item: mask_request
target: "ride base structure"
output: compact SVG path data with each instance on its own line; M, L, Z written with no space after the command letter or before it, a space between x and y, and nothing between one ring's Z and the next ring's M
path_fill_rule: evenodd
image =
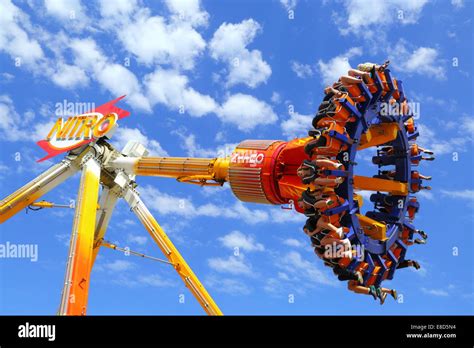
M101 106L87 114L71 117L65 122L60 118L46 139L38 144L49 153L44 159L66 152L62 160L0 202L0 224L27 207L54 207L50 203L38 200L74 174L81 171L80 185L77 196L64 284L58 314L63 315L86 315L91 269L102 246L121 250L104 239L115 205L119 199L125 200L167 259L204 310L208 315L223 315L220 309L140 198L136 176L152 176L174 178L180 182L208 186L220 186L228 183L237 199L246 202L289 206L309 217L304 230L308 234L318 256L339 275L336 269L360 276L358 287L380 286L384 280L392 279L397 268L407 261L405 257L417 231L412 223L419 206L414 194L422 188L422 175L413 169L423 158L415 142L418 132L404 94L402 82L393 78L388 68L378 68L374 65L367 73L357 71L350 76L355 80L342 78L329 89L313 121L309 136L288 141L276 140L246 140L241 142L227 158L150 157L146 148L138 142L131 141L120 151L108 143L118 120L129 114L115 105L122 97ZM368 148L378 148L372 160L377 169L373 177L356 175L356 154ZM333 256L321 253L321 248L339 240L349 245L362 247L363 254L356 257L351 253ZM374 192L369 198L374 207L363 215L361 208L364 203L360 190ZM386 104L402 111L393 114L382 112ZM324 236L332 242L324 243Z

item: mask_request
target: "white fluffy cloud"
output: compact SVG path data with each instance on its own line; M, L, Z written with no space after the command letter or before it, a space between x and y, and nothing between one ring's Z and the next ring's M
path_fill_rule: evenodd
M174 19L178 21L184 21L189 23L194 26L208 25L207 24L210 15L205 11L201 9L201 0L166 0L166 4L170 12L174 14L175 18Z
M306 136L308 129L312 129L312 122L313 116L309 115L302 115L296 112L291 113L289 118L285 120L281 123L281 127L283 134L291 138L300 136Z
M17 7L9 0L0 0L0 51L4 51L14 59L21 58L20 64L34 65L45 56L39 42L35 39L30 37L28 33L22 28L21 24L28 21L28 16Z
M30 110L21 114L17 111L11 98L7 95L0 95L0 138L9 141L37 141L45 138L55 121L48 121L50 120L42 121L32 122L35 117L35 113Z
M8 0L0 0L2 5L0 17L0 50L6 51L14 58L19 57L28 69L48 78L59 87L70 89L87 86L92 80L114 96L127 95L125 101L139 111L151 112L153 106L159 103L171 109L197 117L214 113L224 122L236 125L240 130L249 131L260 125L272 124L278 119L270 105L251 96L239 93L227 96L222 106L210 96L199 92L190 86L189 78L181 71L193 68L196 60L206 47L206 43L194 28L207 25L209 15L201 7L200 0L167 1L168 16L153 16L149 8L140 8L137 1L99 1L99 10L102 17L103 28L115 33L126 49L135 54L138 60L146 64L172 64L172 69L157 68L152 72L140 79L125 65L113 62L93 38L71 38L63 31L54 34L42 29L35 36L39 42L28 35L34 28L28 21L28 16ZM265 81L271 73L271 69L261 56L261 52L257 50L248 51L247 46L261 29L260 25L253 20L249 19L237 24L223 24L214 34L212 52L214 58L227 60L231 57L238 58L239 63L230 67L228 73L228 84L244 82L253 87ZM44 6L48 14L64 21L72 10L76 15L86 11L79 0L72 0L65 8L56 0L46 0ZM45 57L40 42L52 52L54 57ZM30 30L25 31L22 25Z
M297 223L302 225L300 226L304 225L306 218L303 214L297 212L296 210L282 209L281 206L276 206L271 209L270 215L271 213L271 221L274 223L280 223L288 225L292 223Z
M308 245L299 240L292 238L287 238L289 239L285 239L283 242L284 245L296 248L303 248L307 246Z
M247 295L251 293L252 289L240 280L236 279L218 277L214 276L210 276L205 279L205 285L213 289L213 291L233 295Z
M140 85L137 78L130 70L119 64L112 63L108 63L100 70L95 68L95 75L97 79L105 89L106 89L114 96L127 95L126 101L137 109L142 111L151 112L151 108L147 98L142 94Z
M295 73L298 77L304 79L313 76L314 72L312 67L311 66L311 65L300 63L296 61L292 61L291 64L291 68Z
M223 273L227 273L235 275L243 275L252 276L252 267L250 263L246 262L243 255L239 256L230 256L227 258L212 258L208 260L208 264L210 268L218 272Z
M474 200L474 190L467 189L465 190L441 190L442 195L445 196L452 198L465 200L472 201Z
M260 125L267 125L275 123L278 119L271 106L264 102L259 100L252 96L239 93L229 96L228 98L219 109L217 112L223 122L234 124L242 131L249 131Z
M145 7L139 7L136 1L128 2L122 0L116 1L101 0L100 5L100 12L103 18L103 26L116 34L126 50L133 54L139 62L149 66L156 64L169 64L175 68L187 70L191 69L195 66L196 60L203 52L206 46L205 41L195 27L207 25L209 14L201 8L200 0L169 0L165 2L169 12L168 16L152 15L151 10Z
M155 211L162 215L170 215L182 218L191 219L203 216L208 217L232 219L238 219L246 224L253 225L266 222L278 224L299 223L303 223L305 219L304 215L294 211L284 210L278 206L274 207L268 207L262 206L261 209L252 207L240 201L229 204L222 203L220 204L208 203L201 205L196 204L188 197L176 196L162 192L152 186L145 186L140 188L141 195L150 209Z
M260 50L248 50L246 46L252 42L257 34L261 31L261 25L252 19L248 19L237 24L223 23L215 32L212 39L209 44L210 53L214 59L223 61L227 63L228 74L227 79L227 86L231 86L242 83L252 88L257 87L260 83L265 83L270 76L272 71L268 63L263 60Z
M136 128L118 127L116 131L111 140L112 143L116 146L119 151L123 149L126 144L129 140L137 141L147 148L150 152L149 156L168 156L168 153L163 149L158 141L149 138L138 129Z
M136 280L139 284L144 285L155 287L175 287L177 286L176 282L165 278L162 276L158 274L150 274L148 275L142 275L138 276Z
M115 17L122 17L130 15L137 7L137 0L116 0L112 1L108 0L100 0L99 3L101 16L105 18Z
M93 39L73 39L70 44L74 57L74 61L77 66L91 74L102 86L116 97L123 95L127 95L126 101L134 107L142 111L151 112L151 108L147 98L142 93L140 84L137 78L130 70L119 64L109 62L106 57Z
M152 73L145 76L144 81L147 91L147 95L152 105L159 103L164 105L171 109L178 111L182 108L186 112L193 116L201 116L216 111L217 104L212 97L200 93L188 86L188 80L187 76L183 75L176 71L172 70L166 70L158 69Z
M82 5L80 0L45 0L44 3L45 9L47 14L56 18L62 22L67 26L71 28L80 29L86 25L88 16L85 15L85 10Z
M100 263L96 265L95 269L100 271L119 272L123 272L131 270L135 268L136 266L135 264L129 261L125 260L115 260L113 261L104 263Z
M298 1L299 0L280 0L280 4L288 11L290 10L294 10L297 5Z
M445 78L445 73L444 68L437 63L438 53L436 49L424 47L420 47L413 51L405 62L403 62L402 67L404 71L420 73L421 74L426 73L433 76L437 78Z
M127 236L127 240L126 238L127 243L136 244L142 246L146 244L149 239L147 236L136 235L129 233ZM124 223L126 223L125 221Z
M421 289L423 293L434 296L442 297L446 297L450 295L449 294L446 290L440 289L430 289L423 287Z
M239 219L251 225L269 221L270 217L268 213L261 209L250 209L239 201L231 205L225 206L209 203L202 205L195 205L190 198L180 197L164 193L151 186L145 186L140 189L143 198L150 208L162 215L171 215L188 218L195 218L200 216L224 218Z
M277 104L279 104L281 101L281 95L277 92L273 92L271 98L272 103Z
M73 89L80 86L84 86L88 84L90 78L86 74L84 70L76 66L72 65L65 64L61 62L59 63L57 71L52 75L52 81L60 87Z
M158 16L150 16L149 11L141 10L132 23L131 23L117 33L123 43L125 48L136 56L139 61L149 65L154 63L163 64L169 64L180 67L184 69L193 69L195 60L202 52L206 45L205 41L197 31L190 25L183 22L179 22L168 24L165 18Z
M335 57L326 62L319 60L317 64L318 64L319 72L322 77L322 83L325 85L330 85L338 80L341 75L345 75L351 67L349 60L354 57L362 55L362 49L359 47L353 47L346 52Z
M274 265L281 270L273 277L266 280L264 290L269 293L276 294L286 294L290 293L305 294L306 292L322 286L339 286L338 281L336 280L326 272L320 269L316 260L307 261L299 252L293 250L283 254L276 254ZM294 284L298 284L298 287L294 288ZM294 242L289 243L294 245Z
M214 59L225 58L229 58L231 59L238 56L244 50L246 50L246 46L252 42L261 29L260 24L252 19L247 19L238 24L224 23L216 30L209 45L210 52Z
M17 112L14 107L13 102L9 96L5 95L0 95L0 137L4 140L12 141L25 140L29 139L29 135L24 126L24 120Z
M216 157L217 153L216 149L207 149L202 147L197 143L195 134L185 133L179 130L173 132L180 137L181 141L181 148L186 150L186 155L190 157Z
M106 62L106 58L99 48L94 40L90 38L86 39L75 39L71 41L69 45L74 55L74 63L78 66L82 67L89 70L93 70L96 65L101 69Z
M362 36L369 36L380 31L381 27L385 27L396 22L403 24L409 24L416 23L421 14L423 8L429 0L387 0L383 1L377 0L349 0L342 3L345 9L345 15L334 17L340 28L341 33L345 34L352 33L358 34Z
M449 137L443 138L436 133L432 127L428 127L422 123L418 123L417 126L421 136L417 140L420 146L434 151L435 155L451 155L455 152L466 152L470 150L474 141L474 121L471 116L461 117L459 126L456 130L456 134L452 135Z
M33 130L32 131L30 135L32 141L37 141L45 138L52 128L54 126L55 120L49 120L51 121L41 122L34 122Z
M393 51L389 51L391 61L393 62L393 66L398 70L412 74L422 74L428 77L432 77L438 79L445 79L446 77L445 69L442 62L439 57L439 53L435 48L425 47L420 47L416 48L411 51L409 50L410 44L405 40L401 39L394 47Z
M219 238L219 240L224 247L231 249L238 248L244 250L248 252L261 251L265 250L264 244L258 243L252 235L246 235L239 231L233 231Z
M178 129L172 133L180 137L181 141L181 148L187 151L186 152L187 156L192 157L226 157L230 155L233 151L237 145L237 143L226 143L218 146L214 148L204 148L197 142L195 134L189 133L182 129Z
M304 259L300 253L295 251L290 251L284 255L284 257L280 258L280 262L276 265L280 268L291 274L298 273L305 279L313 283L328 285L334 285L335 283L333 279L328 277L327 275L317 268L315 262L319 260L309 261Z
M23 67L39 76L44 76L48 78L57 85L63 88L75 88L87 85L89 81L87 74L83 69L77 66L66 64L64 58L64 51L67 47L70 41L69 37L62 32L52 34L31 24L27 15L19 8L14 5L8 0L0 0L0 6L3 10L0 14L0 51L4 51L11 56L19 67ZM44 4L49 6L50 11L58 11L61 3L63 8L67 10L70 7L64 7L64 2L48 1ZM54 59L47 57L43 50L43 46L52 51ZM81 4L73 1L67 5L74 9Z
M225 123L233 124L239 129L243 131L249 131L260 125L267 125L275 123L278 118L269 104L250 95L238 93L227 97L223 104L219 106L215 100L209 95L202 94L190 87L188 77L173 70L166 70L158 69L153 73L145 76L144 83L146 87L146 94L151 105L162 104L173 110L181 112L185 112L192 116L199 117L210 113L214 113ZM213 152L214 154L223 149L217 149L217 151L201 149L202 151L193 151L202 154ZM195 141L192 137L186 140L188 143Z

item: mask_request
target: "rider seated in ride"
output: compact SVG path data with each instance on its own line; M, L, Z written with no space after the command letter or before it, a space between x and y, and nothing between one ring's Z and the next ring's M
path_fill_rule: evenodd
M308 219L303 229L305 233L311 237L312 244L314 247L315 254L324 261L326 265L332 268L334 273L338 276L338 279L342 281L349 280L348 285L348 289L359 294L363 294L372 295L375 299L379 298L382 305L383 304L388 293L392 295L396 299L397 295L396 290L372 286L368 287L362 285L363 281L362 273L358 270L352 271L347 270L342 260L347 259L351 260L353 256L351 252L345 252L343 256L337 253L331 252L326 241L332 232L328 229L322 229L315 234L314 231L318 230L318 223L321 219L316 216Z
M313 248L314 246L314 251L317 256L323 260L325 265L331 268L340 281L354 280L361 284L363 283L363 278L361 272L348 270L346 266L350 263L350 259L339 257L327 252L327 248L320 243L324 238L330 231L328 230L324 230L310 237ZM303 229L306 234L310 234L310 232L316 229L317 222L316 218L308 218L305 225Z
M343 227L337 227L329 223L325 223L320 215L316 214L308 219L303 229L304 233L311 237L312 242L320 247L325 249L324 257L329 259L342 258L352 259L353 255L352 247L350 241L345 236Z
M325 96L322 103L319 108L319 110L321 110L328 106L331 101L335 98L339 98L345 95L347 95L347 91L344 86L340 82L336 82L331 86L326 87L324 90Z
M390 62L390 61L386 60L383 65L376 65L378 64L368 62L360 64L357 67L358 70L364 72L378 71L381 72L385 70L388 66Z
M412 144L410 147L410 155L412 158L420 155L423 153L430 154L428 155L432 155L435 153L432 151L421 147L416 144ZM429 157L422 157L419 159L411 159L412 164L417 165L418 165L421 160L433 161L435 159L434 155Z
M330 191L321 195L317 194L313 192L309 190L304 191L302 195L302 200L303 204L308 205L314 208L321 215L324 222L332 224L336 226L340 226L340 219L345 215L345 211L329 215L324 214L324 212L337 207L343 204L345 200L337 195L334 191Z
M335 187L343 182L344 178L331 175L326 175L324 171L331 170L343 170L344 166L339 162L335 160L331 160L324 157L320 157L312 161L306 160L305 159L301 166L297 170L297 174L302 180L303 184L310 184L312 183L319 186L328 186Z
M421 174L417 171L411 171L411 176L412 182L410 186L411 191L414 193L419 191L423 189L430 190L431 190L431 186L422 186L421 181L422 180L431 180L431 176L425 176Z
M404 227L401 233L400 238L405 245L410 246L414 244L426 244L426 240L429 236L422 230L416 230L412 231L406 227ZM419 234L421 237L421 239L417 238L413 240L413 236L415 233Z
M360 86L361 83L365 82L367 85L370 92L372 93L376 92L378 88L375 84L374 77L375 74L378 74L382 82L385 92L389 89L388 88L383 70L387 67L389 62L387 61L382 66L371 63L360 64L357 69L351 69L348 71L348 75L341 76L339 80L335 85L338 83L342 85L348 93L353 100L358 102L362 102L367 101L365 97L362 93Z
M368 63L359 64L356 69L349 70L349 75L352 76L356 75L361 77L364 81L368 87L370 92L373 93L377 92L378 88L375 82L375 74L377 74L381 80L384 91L382 94L383 96L389 89L384 71L388 66L390 62L385 60L385 63L381 65L376 64L367 62ZM394 84L398 90L398 87L394 80Z
M433 155L434 153L433 151L423 148L416 144L411 144L410 147L410 155L412 158L420 155L423 153L430 154L428 155ZM385 146L380 149L380 154L383 155L392 155L394 154L394 150L393 146ZM434 155L430 157L423 157L419 159L411 159L412 164L417 165L418 165L421 160L424 160L431 161L435 159Z
M307 142L304 148L305 153L311 158L314 156L322 156L333 157L337 156L339 152L347 150L348 146L342 141L331 136L330 133L332 131L341 135L348 137L345 127L334 121L327 127L318 129L315 131L311 131L312 134L317 132L317 135L313 135L314 139Z
M410 197L409 202L412 203L408 205L407 210L408 216L411 221L413 221L415 218L416 212L417 214L419 210L419 206L417 200L417 199L414 195L413 197Z
M415 132L416 128L415 126L415 122L413 117L411 117L406 120L404 124L405 128L409 134ZM407 114L408 113L403 113L403 115Z
M331 87L327 87L325 91L329 91L328 93L334 94L334 97L329 101L325 101L321 104L317 113L313 119L312 124L315 129L329 127L331 122L338 122L340 126L344 127L346 123L355 121L356 119L350 111L344 107L342 103L345 102L350 104L355 107L355 103L350 97L347 93L343 93L338 91Z

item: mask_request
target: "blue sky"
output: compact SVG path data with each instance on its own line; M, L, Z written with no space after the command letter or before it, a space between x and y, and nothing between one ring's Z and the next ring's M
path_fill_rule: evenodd
M418 123L422 132L419 143L436 151L437 161L422 164L420 172L433 176L433 191L420 195L421 208L415 223L429 234L428 245L410 247L408 258L419 260L423 270L400 269L392 281L383 283L404 295L402 304L389 299L382 307L367 296L350 293L314 255L302 230L303 216L276 207L239 203L228 188L202 188L157 178L137 178L143 198L225 314L473 314L473 227L474 189L472 184L474 127L472 70L473 1L375 1L364 0L336 1L186 1L172 2L144 1L0 1L0 194L3 198L59 159L55 158L40 164L34 162L44 155L35 142L45 137L55 118L57 102L103 103L126 93L128 97L120 104L132 114L121 122L112 142L120 148L129 139L139 140L156 155L212 157L232 151L232 146L244 139L290 139L304 134L323 95L322 88L356 65L365 61L382 62L389 58L394 76L403 81L409 99L421 104ZM39 260L1 258L0 262L0 314L54 314L58 308L73 214L72 210L46 210L19 214L0 226L0 243L38 244ZM88 314L204 314L170 266L102 249L92 274ZM106 239L161 258L161 253L124 203L118 205ZM75 198L79 179L77 175L43 198L61 204ZM368 154L360 153L360 173L373 173ZM241 253L234 255L236 245Z

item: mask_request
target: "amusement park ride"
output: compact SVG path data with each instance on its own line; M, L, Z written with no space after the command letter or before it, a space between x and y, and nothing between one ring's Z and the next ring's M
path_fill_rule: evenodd
M230 156L225 158L191 158L147 157L148 152L140 143L129 141L123 150L117 150L109 143L118 119L128 116L128 112L115 106L122 96L85 114L58 120L46 138L38 143L48 154L44 159L67 152L65 158L0 202L0 220L1 224L26 207L51 207L55 204L37 200L77 172L82 172L75 211L64 285L59 311L59 315L86 315L91 269L101 246L117 248L103 240L116 203L120 198L124 199L141 222L202 307L210 315L222 315L221 311L142 201L137 188L136 176L154 176L174 178L180 182L201 185L220 186L227 182L238 199L245 202L290 206L309 217L304 230L310 237L316 253L343 280L348 280L351 289L380 289L383 281L394 277L396 269L407 266L406 253L415 233L424 234L411 224L420 206L414 194L423 188L421 180L426 178L413 169L423 158L421 152L432 153L415 145L418 132L400 81L393 78L387 65L363 64L325 90L325 97L319 108L307 137L290 140L246 140L241 142ZM356 175L356 152L375 146L378 154L371 159L377 170L373 177ZM351 252L335 257L324 254L323 248L333 243L362 247L363 257L356 257ZM370 200L374 206L364 215L361 210L363 199L359 190L373 191ZM388 107L398 112L385 112Z

